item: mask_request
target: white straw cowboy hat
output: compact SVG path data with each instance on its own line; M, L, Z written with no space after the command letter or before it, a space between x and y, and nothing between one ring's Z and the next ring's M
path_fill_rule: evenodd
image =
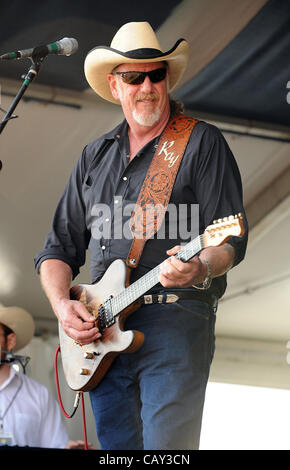
M166 61L169 68L169 93L176 86L184 72L187 65L189 53L189 44L183 39L179 39L173 47L168 52L163 52L156 36L150 24L146 22L131 22L124 25L118 30L113 39L110 47L102 46L96 47L89 52L85 60L84 67L85 75L88 82L94 91L106 100L117 104L121 104L112 97L111 91L107 79L107 75L117 66L124 63L140 63Z
M6 326L12 330L16 335L16 345L15 343L14 351L21 349L27 345L31 340L34 334L35 328L34 321L32 317L28 312L21 308L17 307L5 307L0 304L0 323Z

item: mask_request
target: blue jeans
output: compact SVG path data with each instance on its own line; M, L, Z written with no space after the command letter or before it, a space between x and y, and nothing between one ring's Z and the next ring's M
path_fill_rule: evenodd
M98 438L102 449L107 450L162 450L175 450L198 449L205 392L211 363L214 352L214 338L215 316L214 309L206 303L193 300L180 300L176 303L145 305L131 315L126 321L125 328L142 331L145 335L144 345L136 353L118 355L100 384L89 393L95 419Z

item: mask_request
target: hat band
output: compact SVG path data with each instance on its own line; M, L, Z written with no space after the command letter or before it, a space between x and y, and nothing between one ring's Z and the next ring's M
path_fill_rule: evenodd
M159 57L163 55L163 52L157 49L147 48L142 48L138 49L132 50L126 52L126 56L129 58L144 59L150 59Z
M147 60L159 58L170 55L178 46L184 39L180 38L176 43L169 51L163 52L157 49L153 48L142 48L131 50L125 52L106 46L98 46L91 50L89 54L93 51L98 49L102 49L107 50L114 52L119 55L123 56L129 59L143 60L149 59Z

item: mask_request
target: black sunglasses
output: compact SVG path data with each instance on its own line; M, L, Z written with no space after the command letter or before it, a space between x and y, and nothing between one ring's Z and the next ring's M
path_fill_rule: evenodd
M152 83L157 83L165 79L167 72L167 67L163 67L147 72L130 71L126 72L113 72L114 75L119 75L121 76L123 81L127 84L136 85L143 83L147 75Z

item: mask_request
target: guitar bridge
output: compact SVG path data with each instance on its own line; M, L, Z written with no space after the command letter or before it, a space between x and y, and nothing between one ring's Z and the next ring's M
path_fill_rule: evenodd
M112 296L111 296L107 299L106 299L104 303L100 305L98 309L98 313L99 329L101 333L104 329L109 327L116 322L112 311L112 306L111 302Z

